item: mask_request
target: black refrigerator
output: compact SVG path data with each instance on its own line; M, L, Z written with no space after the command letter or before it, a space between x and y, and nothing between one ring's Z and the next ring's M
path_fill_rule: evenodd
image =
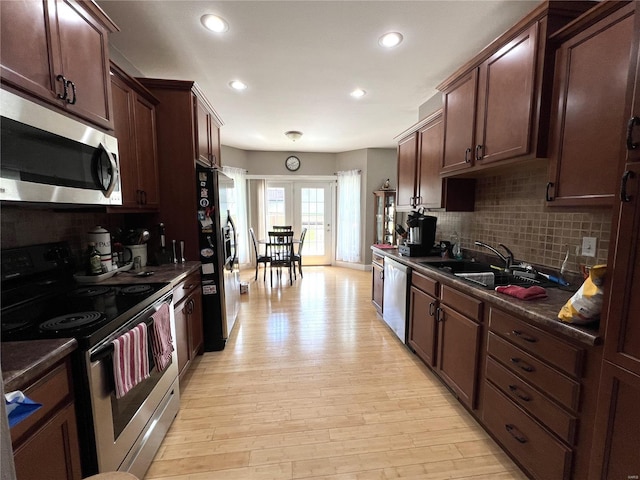
M199 259L201 263L202 284L204 347L205 351L218 351L224 348L235 323L239 308L240 287L237 248L237 232L228 207L234 185L232 179L216 169L197 166L196 175L198 198L198 219Z

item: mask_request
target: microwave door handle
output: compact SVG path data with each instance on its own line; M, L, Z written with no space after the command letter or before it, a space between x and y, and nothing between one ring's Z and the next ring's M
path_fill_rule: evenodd
M109 197L115 188L119 175L118 167L115 156L105 145L101 143L100 146L105 151L106 155L109 160L110 166L112 173L110 181L106 191L104 192L106 197Z

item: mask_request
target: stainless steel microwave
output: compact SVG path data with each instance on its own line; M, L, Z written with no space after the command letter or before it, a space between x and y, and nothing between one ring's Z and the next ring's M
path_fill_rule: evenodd
M122 198L117 138L5 90L0 90L0 122L1 132L0 155L0 200L7 201L85 205L122 205Z

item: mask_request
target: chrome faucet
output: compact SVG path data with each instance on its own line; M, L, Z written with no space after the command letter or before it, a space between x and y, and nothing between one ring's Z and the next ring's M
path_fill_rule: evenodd
M503 244L499 242L499 246L503 248L507 252L507 256L504 255L493 247L489 245L479 241L475 241L474 244L488 249L495 253L499 258L505 262L504 272L511 273L512 265L514 260L514 256L511 250Z

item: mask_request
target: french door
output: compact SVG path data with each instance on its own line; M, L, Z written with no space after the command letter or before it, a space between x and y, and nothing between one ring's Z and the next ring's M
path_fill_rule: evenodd
M295 234L295 238L299 238L303 228L307 229L302 252L304 265L330 265L333 257L333 231L332 227L333 213L333 197L335 193L332 183L327 181L319 182L310 181L306 182L275 182L268 181L266 185L266 202L265 209L267 226L268 231L273 225L292 225Z

